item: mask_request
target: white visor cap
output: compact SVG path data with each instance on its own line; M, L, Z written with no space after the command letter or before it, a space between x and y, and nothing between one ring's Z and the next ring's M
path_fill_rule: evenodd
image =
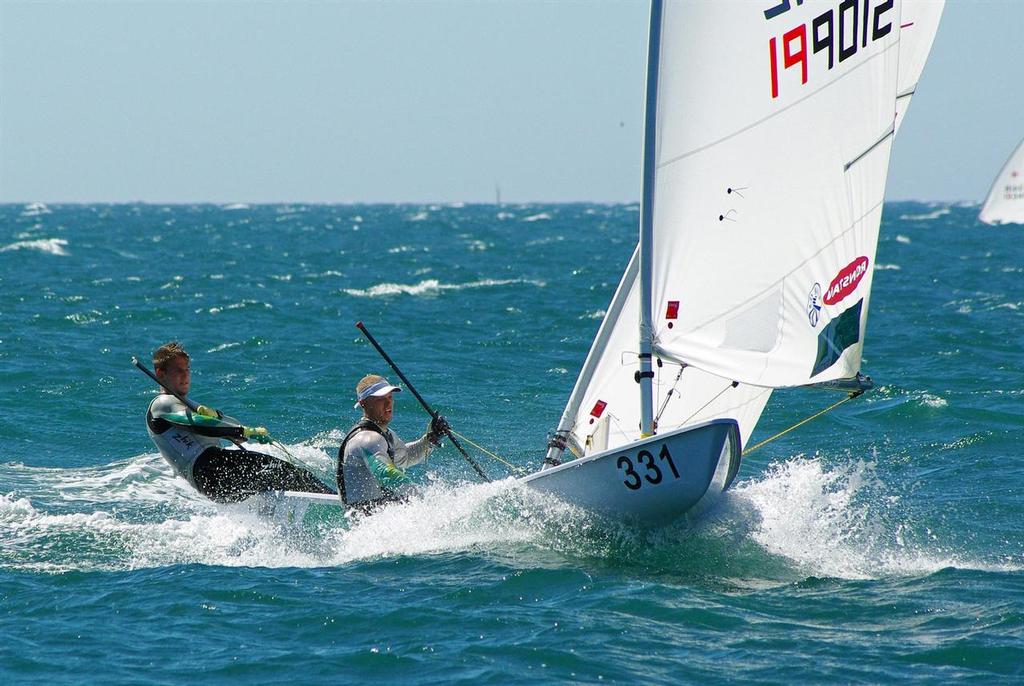
M369 397L382 397L394 392L400 392L401 388L390 384L385 378L360 391L357 396L357 401L354 405L354 409L360 407L360 402Z

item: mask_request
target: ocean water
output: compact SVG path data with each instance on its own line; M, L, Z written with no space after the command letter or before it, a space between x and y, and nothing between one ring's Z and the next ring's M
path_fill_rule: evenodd
M721 506L698 524L642 532L522 492L499 463L474 453L495 481L482 484L450 446L414 471L423 495L354 524L314 511L299 525L270 518L249 505L214 506L174 477L147 438L143 416L153 385L129 363L169 339L181 340L193 355L193 398L270 429L296 455L329 478L336 446L354 419L352 386L364 373L389 371L353 325L361 319L457 430L521 468L537 465L635 240L636 205L232 205L0 205L0 680L4 683L160 684L391 683L415 684L650 683L1007 683L1024 681L1024 461L1019 443L1024 425L1024 228L980 226L975 206L894 202L886 206L864 361L877 389L750 455ZM766 437L832 402L831 394L777 392L753 440ZM397 396L395 428L401 436L418 435L428 421L409 392Z

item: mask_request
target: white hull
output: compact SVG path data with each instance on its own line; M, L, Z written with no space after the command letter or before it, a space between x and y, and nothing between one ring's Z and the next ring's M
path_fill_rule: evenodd
M339 496L332 494L326 494L290 491L274 491L256 496L252 499L258 511L261 515L272 519L283 525L301 524L305 519L312 506L314 510L320 509L321 513L333 513L327 516L336 516L344 512Z
M521 479L526 486L551 494L581 507L613 517L620 517L652 525L661 525L688 515L697 515L711 505L732 482L739 468L741 449L738 423L730 419L721 419L656 436L590 456L579 458L555 467L535 473Z

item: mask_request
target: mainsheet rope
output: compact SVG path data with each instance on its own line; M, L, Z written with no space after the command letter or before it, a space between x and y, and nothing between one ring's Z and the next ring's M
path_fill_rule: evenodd
M462 434L457 432L452 429L450 432L467 443L483 453L500 462L508 468L512 473L524 474L525 470L517 467L499 456L473 441L473 440Z
M806 418L784 430L754 445L747 448L741 453L741 458L799 427L819 417L862 394L863 390L850 394L845 398L822 410Z

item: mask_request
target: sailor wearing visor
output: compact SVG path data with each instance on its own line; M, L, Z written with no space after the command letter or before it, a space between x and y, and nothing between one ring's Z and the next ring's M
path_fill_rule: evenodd
M428 430L421 438L406 444L388 428L393 415L393 393L402 391L399 387L391 385L384 377L372 374L363 377L356 386L357 401L354 407L363 409L363 416L346 435L339 449L337 475L339 493L345 506L367 513L384 503L404 500L414 490L411 481L405 473L408 468L425 461L434 446L439 445L448 427L447 422L440 415L432 421Z

